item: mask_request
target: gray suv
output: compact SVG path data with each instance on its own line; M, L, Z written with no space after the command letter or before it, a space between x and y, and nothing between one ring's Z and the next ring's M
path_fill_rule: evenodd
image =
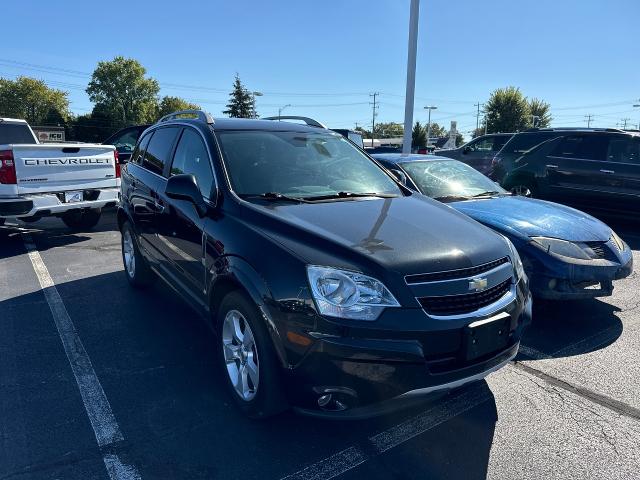
M494 134L482 135L459 147L454 149L444 150L438 150L437 155L455 159L467 164L484 174L488 174L491 168L492 161L494 157L510 139L514 135L511 133L498 133Z

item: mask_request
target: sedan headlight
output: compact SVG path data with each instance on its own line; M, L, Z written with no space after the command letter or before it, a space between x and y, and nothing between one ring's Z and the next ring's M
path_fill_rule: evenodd
M516 282L520 280L525 275L523 265L520 256L512 242L505 236L504 237L510 250L510 256L514 269L514 273L516 277Z
M326 267L309 265L306 269L313 297L319 311L323 315L347 319L372 321L377 319L381 312L388 307L399 307L400 305L388 289L379 281L363 274Z
M625 244L623 240L612 230L612 236L611 238L617 249L621 252L625 250Z
M531 237L533 246L534 245L548 253L570 258L585 260L590 260L593 258L579 245L569 241L554 238L542 237Z

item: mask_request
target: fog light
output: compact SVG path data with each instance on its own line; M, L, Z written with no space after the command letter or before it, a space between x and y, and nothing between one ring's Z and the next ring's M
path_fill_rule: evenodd
M332 396L331 394L327 394L319 397L317 402L320 407L323 408L325 407L331 402Z
M549 289L554 290L557 284L557 280L555 279L550 279L548 283Z

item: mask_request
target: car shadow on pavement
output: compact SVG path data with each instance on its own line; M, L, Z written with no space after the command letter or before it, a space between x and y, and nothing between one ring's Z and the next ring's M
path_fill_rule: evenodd
M125 453L140 470L142 478L196 479L201 478L242 478L279 479L352 447L363 453L367 461L346 474L346 478L367 468L367 478L414 478L485 479L497 416L495 400L485 380L393 414L361 421L332 421L302 416L289 412L268 420L256 421L248 419L239 412L225 388L220 369L216 367L214 349L217 339L201 318L160 282L146 290L131 290L122 270L57 284L57 288L101 383L125 438ZM0 398L0 405L11 405L38 386L54 357L65 371L68 365L42 292L38 291L0 301L0 329L4 357L14 368L24 370L12 376L22 379L17 389L2 389L0 397L15 395L16 399ZM77 439L58 439L55 426L27 432L33 441L27 452L12 451L12 455L54 463L66 455L65 450L91 451L96 445L81 442L95 442L86 422L87 433ZM38 398L40 408L48 401L55 402L55 382L52 378ZM42 415L24 401L19 419ZM397 442L395 446L384 452L380 447L380 434ZM50 445L51 450L45 454L34 450L39 445ZM86 414L80 409L69 415L82 420ZM0 411L2 417L10 417L12 412ZM24 323L25 317L38 320ZM48 391L54 398L47 400Z
M541 353L543 357L558 358L584 354L606 347L616 341L623 332L623 324L616 314L622 309L597 299L587 299L578 301L550 302L534 302L533 321L525 332L522 341L522 348L519 356L531 357ZM533 348L533 355L526 351Z

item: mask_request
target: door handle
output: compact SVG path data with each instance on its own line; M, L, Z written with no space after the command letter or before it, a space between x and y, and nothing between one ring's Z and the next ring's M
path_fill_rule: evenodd
M558 167L558 165L551 164L547 164L546 167L550 169L557 169Z
M612 170L601 169L600 172L602 173L609 174L613 174L616 172Z
M154 203L154 207L155 207L157 213L163 213L165 209L165 206L161 204L156 200Z

